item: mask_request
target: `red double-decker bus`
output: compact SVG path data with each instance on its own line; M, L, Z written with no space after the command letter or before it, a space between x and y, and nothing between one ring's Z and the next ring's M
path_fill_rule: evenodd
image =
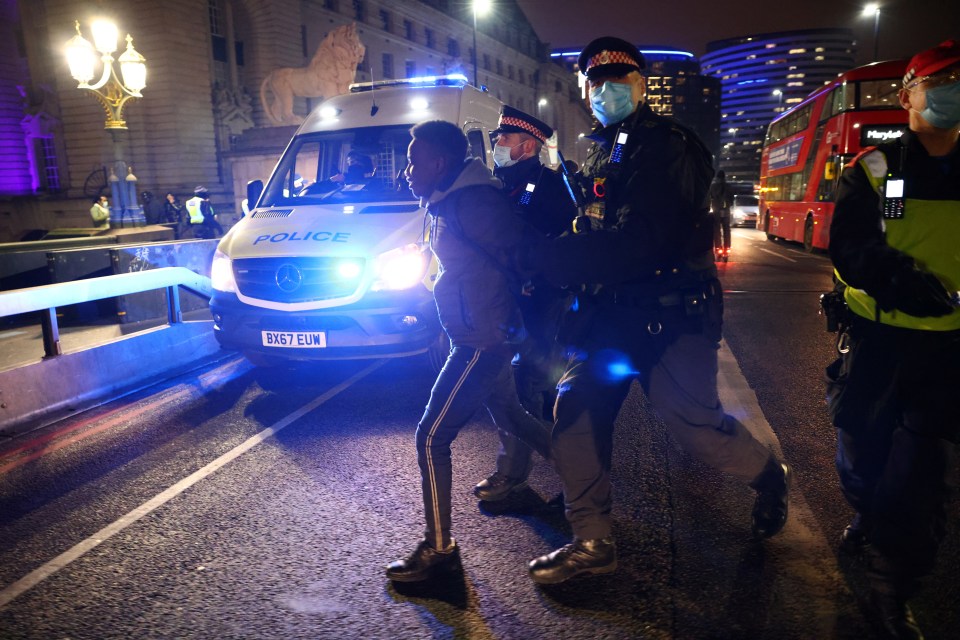
M863 149L898 137L907 129L908 113L900 105L897 95L907 63L903 60L875 63L848 71L812 93L798 105L774 119L769 126L761 156L759 228L765 231L769 240L778 238L802 243L807 251L827 248L836 190L841 169Z

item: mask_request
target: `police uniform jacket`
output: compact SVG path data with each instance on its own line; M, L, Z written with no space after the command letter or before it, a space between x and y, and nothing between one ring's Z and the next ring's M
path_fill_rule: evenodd
M478 158L470 160L423 202L430 216L429 244L439 263L439 273L433 290L441 322L453 345L489 349L523 341L524 328L517 301L520 282L506 266L508 255L513 255L524 242L528 227L513 213L509 200L501 191L501 184Z
M575 205L571 198L561 175L543 166L538 157L531 157L508 167L499 167L494 170L494 175L504 183L504 188L513 203L518 214L533 227L548 237L556 237L571 229L571 224L577 213ZM529 184L535 184L534 194L529 205L523 205L518 202Z
M908 130L899 140L879 146L862 154L842 173L833 221L830 230L830 254L840 277L848 286L844 294L850 309L859 316L895 327L935 331L960 331L960 308L945 316L918 318L896 309L896 293L894 286L898 273L918 267L936 276L949 291L956 292L960 287L960 149L943 158L931 157L913 133ZM904 180L904 209L902 218L883 218L881 193L888 174Z
M598 130L592 136L596 142L584 166L582 181L587 198L594 200L586 207L592 215L590 232L566 236L533 246L524 258L524 265L540 271L554 285L597 284L610 287L628 284L657 293L674 289L688 279L702 280L716 275L712 254L712 227L708 215L707 195L713 174L711 154L695 134L671 119L655 114L645 103L624 121ZM621 128L629 134L620 168L614 171L608 162L615 136ZM597 196L598 191L605 193L603 199ZM601 189L594 188L602 181Z

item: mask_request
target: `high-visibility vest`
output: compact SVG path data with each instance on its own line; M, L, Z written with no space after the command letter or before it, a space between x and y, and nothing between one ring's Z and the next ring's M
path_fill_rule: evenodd
M912 257L922 269L935 275L951 293L960 291L960 200L923 200L907 198L904 202L904 217L899 219L883 219L886 241L888 245ZM951 331L960 329L960 307L947 315L939 317L915 317L896 309L887 312L878 310L875 299L861 289L857 289L847 286L844 295L850 310L860 316L896 327L934 331ZM875 189L881 196L888 173L887 157L881 150L874 150L863 155L858 161Z
M204 218L201 207L204 200L196 196L186 201L185 206L189 215L189 224L201 224L204 222Z

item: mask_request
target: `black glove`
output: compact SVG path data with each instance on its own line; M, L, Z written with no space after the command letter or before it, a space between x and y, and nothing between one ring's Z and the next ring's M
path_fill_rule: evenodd
M915 268L902 269L894 275L884 295L875 297L881 310L888 311L895 308L915 317L939 317L951 313L955 308L949 294L937 277L928 272Z

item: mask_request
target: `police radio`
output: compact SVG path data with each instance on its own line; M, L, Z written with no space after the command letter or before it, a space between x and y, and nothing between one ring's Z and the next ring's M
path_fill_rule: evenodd
M608 161L611 164L618 165L622 162L625 149L629 134L625 127L621 127L617 132L613 148Z
M901 178L896 178L892 176L888 176L884 184L883 193L882 216L886 219L900 219L904 217L904 180Z
M524 190L519 199L519 204L525 206L529 206L532 200L533 194L536 188L536 183L527 183L527 184Z

